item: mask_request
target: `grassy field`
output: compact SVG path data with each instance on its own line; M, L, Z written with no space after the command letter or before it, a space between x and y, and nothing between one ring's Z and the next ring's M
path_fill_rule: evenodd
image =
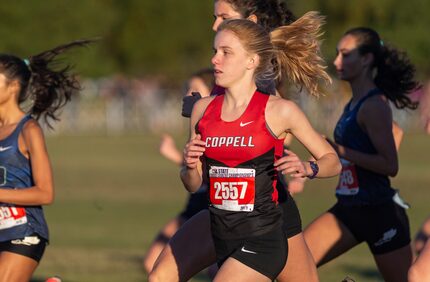
M178 168L158 155L158 136L87 137L50 136L47 141L54 169L56 186L56 203L45 209L51 232L51 243L34 277L34 281L43 281L47 276L59 275L65 281L147 281L141 269L142 256L160 227L169 219L182 209L186 198L186 193L178 180ZM430 137L422 135L406 135L400 153L400 173L393 181L393 186L401 189L401 194L413 206L409 211L412 233L414 233L430 211L428 206L430 179L430 163L425 156L429 152ZM361 245L347 254L319 269L321 281L340 281L347 275L355 278L357 282L381 281L373 261L365 245ZM309 181L303 194L295 196L300 209L304 226L335 202L333 194L336 179ZM208 281L202 274L191 281Z

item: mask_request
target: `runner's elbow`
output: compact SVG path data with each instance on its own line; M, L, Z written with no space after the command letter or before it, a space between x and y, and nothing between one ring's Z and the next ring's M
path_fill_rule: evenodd
M334 168L334 175L338 175L340 174L342 170L342 166L340 160L338 160L335 165Z
M397 164L393 164L387 167L388 172L387 170L387 175L391 177L395 177L397 175L398 171L398 166Z
M40 199L40 205L51 205L54 201L54 192L52 191L48 192L43 193L43 195Z

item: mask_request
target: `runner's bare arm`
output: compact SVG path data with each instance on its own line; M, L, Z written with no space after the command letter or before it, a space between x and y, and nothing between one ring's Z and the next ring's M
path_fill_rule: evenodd
M21 153L30 158L34 182L34 186L23 189L0 189L0 201L3 202L19 205L43 205L52 204L54 197L54 189L51 164L50 163L46 147L42 130L36 121L29 121L24 125L22 134L25 145L23 145L25 151Z
M205 142L201 140L201 136L195 132L195 128L197 123L201 118L207 106L213 97L201 98L194 106L190 120L190 139L185 146L183 154L184 163L181 169L180 174L181 179L186 189L190 192L196 192L202 184L202 174L200 169L201 165L200 157L202 156L205 150Z
M274 96L274 104L271 105L272 110L266 111L269 125L275 134L281 136L286 133L291 133L298 141L302 143L315 159L319 169L316 177L331 177L336 175L340 172L341 166L335 151L325 139L318 133L314 130L304 114L294 102L281 99L276 101ZM292 152L287 150L287 155L275 162L275 166L284 173L289 174L294 177L303 177L312 175L313 171L309 162L300 160L297 155ZM302 164L302 169L299 165Z

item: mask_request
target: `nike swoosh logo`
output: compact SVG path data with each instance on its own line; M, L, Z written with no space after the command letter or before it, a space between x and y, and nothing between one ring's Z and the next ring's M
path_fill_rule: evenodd
M22 239L11 240L11 243L15 245L24 245L29 246L36 245L40 243L40 239L36 236L33 236L29 237L24 237L23 241Z
M245 249L244 245L241 249L241 251L246 253L257 254L256 252Z
M0 152L2 152L10 149L11 147L12 149L12 146L9 146L5 147L0 147Z
M240 123L240 127L243 127L249 124L254 122L255 121L251 121L249 122L244 123L242 122Z

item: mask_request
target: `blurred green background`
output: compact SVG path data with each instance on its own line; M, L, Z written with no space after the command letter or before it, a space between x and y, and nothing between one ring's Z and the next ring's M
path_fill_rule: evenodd
M143 255L159 228L182 209L186 199L186 193L179 181L177 167L159 155L158 146L161 132L170 132L182 146L185 140L186 121L180 117L180 100L186 78L200 68L210 66L213 34L211 30L213 15L213 0L52 0L36 1L16 0L3 2L0 6L0 52L16 54L24 58L64 43L81 38L101 38L98 42L86 49L78 50L67 56L67 61L73 63L82 79L84 90L64 109L61 122L55 126L55 131L47 131L47 142L54 168L57 195L55 204L45 209L53 238L33 281L43 281L47 276L60 275L64 281L147 281L140 265ZM426 0L309 0L305 1L289 0L288 4L297 17L310 10L317 10L327 17L322 51L330 67L335 54L336 43L345 30L355 26L369 26L375 28L386 42L406 51L417 68L417 78L424 83L430 78L430 38L428 30L430 23L430 1ZM428 151L429 137L423 133L419 113L394 111L395 118L405 130L406 134L400 152L400 174L392 181L412 207L409 212L413 235L429 212L428 206L430 178L430 165L425 156ZM299 96L292 96L307 114L316 128L329 136L349 93L348 87L335 80L327 95L317 100ZM320 269L321 281L341 281L347 274L359 281L382 281L366 246L362 246ZM304 226L334 203L333 191L337 179L308 181L304 192L296 197L302 216ZM207 281L203 274L192 281ZM304 154L301 147L296 144L292 148Z
M102 41L89 51L81 52L77 59L77 65L83 76L98 77L120 72L129 75L159 75L169 77L172 83L179 83L172 79L184 79L192 72L204 66L210 65L211 47L213 36L211 29L213 14L213 0L207 0L66 0L52 0L36 1L17 0L13 1L2 1L0 8L0 51L15 53L24 57L74 39L83 38L101 37ZM369 26L379 31L384 41L408 51L421 76L430 75L430 40L428 29L430 22L428 15L430 8L430 2L426 0L411 0L407 1L393 0L309 0L305 1L287 0L289 7L298 17L308 10L316 10L327 16L323 48L324 54L329 61L333 59L337 41L342 33L353 26Z

